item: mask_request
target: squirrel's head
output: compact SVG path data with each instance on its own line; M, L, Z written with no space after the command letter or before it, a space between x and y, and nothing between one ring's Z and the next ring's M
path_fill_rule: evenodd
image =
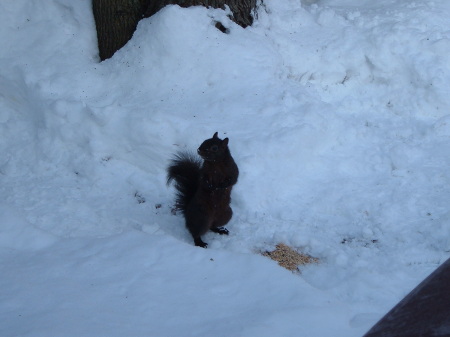
M222 159L225 155L229 153L228 146L229 138L222 139L218 138L218 131L213 136L213 137L204 141L200 146L197 151L200 156L206 161L216 161Z

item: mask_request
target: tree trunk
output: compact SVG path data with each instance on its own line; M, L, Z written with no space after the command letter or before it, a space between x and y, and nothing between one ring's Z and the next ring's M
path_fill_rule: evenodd
M168 4L176 4L182 7L186 7L199 5L207 7L220 8L224 9L227 4L233 14L232 20L238 24L245 28L253 23L252 11L256 8L256 0L92 0L93 13L96 24L99 52L100 58L102 61L112 56L115 52L126 44L132 36L141 17L150 17ZM219 23L220 24L216 27L225 33L225 28Z
M94 17L96 24L99 52L99 56L102 61L112 56L115 52L126 44L132 36L140 19L141 19L145 9L145 0L93 0L92 3Z

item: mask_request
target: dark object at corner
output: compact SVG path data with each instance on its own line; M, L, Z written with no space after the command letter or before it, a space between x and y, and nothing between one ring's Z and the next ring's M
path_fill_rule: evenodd
M363 337L450 337L450 259L448 259L414 289L365 334Z

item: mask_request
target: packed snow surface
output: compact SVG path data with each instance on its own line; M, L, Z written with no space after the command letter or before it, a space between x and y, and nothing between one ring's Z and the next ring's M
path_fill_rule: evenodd
M110 59L99 63L96 35L90 0L12 0L0 2L0 336L247 336L297 336L318 337L361 336L398 301L450 256L450 4L448 0L419 1L401 0L265 0L259 5L253 26L244 29L233 23L222 9L168 7L140 22L132 39ZM176 150L194 150L215 132L230 139L230 150L240 169L240 178L232 193L234 216L228 226L230 236L204 235L209 249L195 247L180 214L172 214L174 189L166 186L165 168ZM303 267L295 275L259 254L281 242L319 259L319 263ZM230 31L226 35L214 27L219 21Z

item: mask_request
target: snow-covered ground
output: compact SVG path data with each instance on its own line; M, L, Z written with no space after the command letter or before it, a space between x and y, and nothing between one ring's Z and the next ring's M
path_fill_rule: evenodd
M223 10L169 6L151 18L141 21L132 40L109 60L99 63L95 27L89 0L10 0L0 2L0 323L0 336L16 336L260 336L361 336L388 310L450 255L450 2L446 0L421 1L399 0L264 0L254 25L244 30L230 21ZM173 153L180 149L194 150L215 132L230 139L230 149L242 173L232 195L234 216L228 226L230 237L207 234L208 249L195 248L180 216L171 215L174 191L165 185L165 168ZM319 264L302 267L300 275L290 273L257 252L270 249L281 241L321 260ZM231 33L223 34L213 26L219 20Z

